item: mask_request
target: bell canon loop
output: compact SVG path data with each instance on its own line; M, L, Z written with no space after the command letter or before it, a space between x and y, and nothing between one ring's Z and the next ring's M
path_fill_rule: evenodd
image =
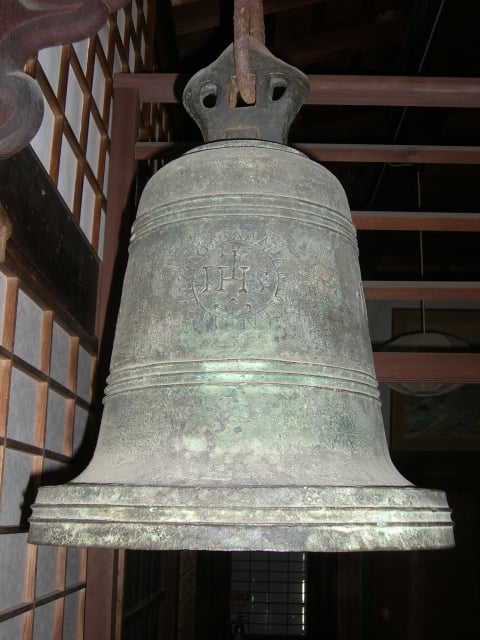
M31 519L30 542L45 544L161 549L336 551L439 548L453 546L451 513L443 492L415 488L397 472L390 460L383 425L365 308L355 232L343 188L329 171L283 143L291 120L300 106L295 97L309 90L304 75L274 58L256 41L251 48L256 81L256 104L237 106L231 48L186 86L186 105L206 134L208 142L160 169L144 190L133 231L100 432L94 456L86 470L70 484L40 488ZM280 113L276 131L267 115L271 107Z

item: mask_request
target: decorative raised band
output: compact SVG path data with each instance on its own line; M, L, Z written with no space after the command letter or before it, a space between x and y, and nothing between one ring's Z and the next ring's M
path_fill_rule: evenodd
M142 522L222 524L241 524L248 525L288 523L335 525L347 522L351 524L380 524L384 526L441 524L451 526L451 511L442 492L411 487L341 487L295 487L235 487L235 503L231 501L232 487L128 486L127 492L124 485L109 485L73 483L60 487L42 487L33 509L32 523L42 519L48 509L48 518L75 521L89 520L106 522L111 519L120 522Z
M226 359L221 360L158 362L146 362L115 365L109 378L106 393L106 400L112 396L154 387L171 387L205 385L266 385L319 388L364 395L378 401L379 395L377 381L373 373L352 367L328 364L267 359Z
M339 212L317 204L285 196L257 195L216 194L211 196L204 196L182 199L150 209L143 210L134 225L131 240L132 245L139 240L172 224L182 222L201 221L239 217L270 218L289 220L343 236L346 240L356 247L356 239L355 230L350 218Z
M370 486L366 487L328 486L234 487L117 485L71 483L60 487L41 487L30 520L29 542L40 544L66 544L153 549L181 549L242 550L263 549L267 539L269 549L276 551L357 551L377 549L425 549L454 546L453 529L449 507L442 492L420 489L410 486Z

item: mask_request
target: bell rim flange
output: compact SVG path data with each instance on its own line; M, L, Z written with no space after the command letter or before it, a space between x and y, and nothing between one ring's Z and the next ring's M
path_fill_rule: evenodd
M35 524L34 534L29 536L28 541L32 544L63 546L157 550L228 551L319 552L405 551L450 549L455 546L451 525L434 526L428 524L428 534L424 535L427 527L409 526L382 529L378 526L358 527L331 527L296 525L247 526L205 525L161 525L153 524L140 526L136 523L111 523L111 529L106 532L104 524L83 522L80 528L74 530L67 524L50 523Z
M249 550L294 551L347 551L436 549L454 547L451 511L442 492L410 486L400 487L285 487L284 504L278 505L278 488L256 487L229 488L221 487L195 487L148 487L70 483L62 486L42 488L33 509L29 539L31 543L74 546L117 547L145 549L181 549L226 551ZM135 494L122 502L117 492L128 489ZM321 493L326 500L326 504L313 503L308 499ZM157 495L156 503L145 499ZM364 506L354 503L363 497ZM137 501L143 491L144 500ZM104 499L110 494L109 505ZM277 506L272 498L277 495ZM301 495L306 499L300 505Z

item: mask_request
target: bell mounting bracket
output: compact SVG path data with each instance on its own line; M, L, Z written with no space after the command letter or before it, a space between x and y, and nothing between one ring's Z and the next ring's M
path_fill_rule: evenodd
M255 80L255 103L250 105L242 100L236 79L233 49L232 44L210 65L202 69L193 76L186 86L183 95L183 104L186 110L198 125L206 142L210 142L229 139L255 139L286 144L290 126L309 92L309 81L301 71L277 58L260 42L256 38L249 36L250 60Z

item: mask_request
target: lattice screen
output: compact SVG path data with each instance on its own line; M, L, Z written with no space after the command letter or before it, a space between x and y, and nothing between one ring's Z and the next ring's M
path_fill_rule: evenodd
M32 291L28 291L15 273L0 272L0 640L38 640L82 638L86 563L86 550L27 545L29 506L39 482L56 480L66 470L81 445L89 416L91 385L95 362L94 342L85 342ZM154 0L134 0L131 6L112 16L98 35L77 44L42 51L28 67L37 78L45 97L45 118L32 146L94 249L101 257L105 216L113 74L118 71L152 71L153 50ZM166 116L159 106L146 105L143 109L143 136L162 135Z
M239 627L247 635L286 637L287 636L304 636L306 632L305 610L306 606L306 553L297 553L260 552L240 552L232 553L231 583L231 617L233 632Z
M60 475L77 451L84 437L90 404L90 384L95 356L44 306L23 289L17 278L0 273L0 320L1 334L0 363L1 387L0 442L1 446L0 465L2 478L0 512L0 638L62 638L76 638L82 635L82 611L85 583L85 551L77 549L38 547L26 544L27 524L30 503L40 480Z
M153 69L154 0L134 0L130 5L111 18L100 32L88 40L39 52L37 60L31 63L30 70L37 80L45 96L45 114L41 129L31 143L68 206L95 250L102 255L109 153L109 132L111 116L113 77L114 73L131 71L141 72ZM159 105L143 105L141 131L143 139L164 139L166 127L166 113Z

